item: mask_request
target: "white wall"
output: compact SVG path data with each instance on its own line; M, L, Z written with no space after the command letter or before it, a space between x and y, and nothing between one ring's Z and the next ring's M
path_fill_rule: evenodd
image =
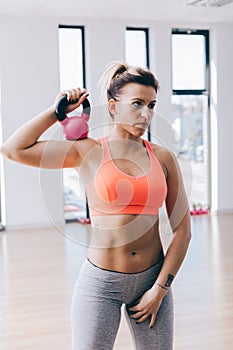
M58 70L57 47L57 21L48 18L28 17L2 17L0 20L0 37L1 53L0 57L1 95L1 111L3 134L3 141L20 125L28 120L51 104L55 95L58 91ZM39 169L23 166L4 159L4 166L5 188L6 221L6 225L10 227L46 225L50 225L50 218L45 211L41 200L40 173ZM49 190L54 204L54 210L58 213L55 217L57 223L61 224L63 221L61 207L62 193L57 190L57 184L60 180L60 172L52 172L47 175L50 186Z
M232 91L233 73L232 62L233 64L233 46L232 42L233 32L233 24L217 24L215 29L213 45L212 66L213 75L212 76L212 89L213 93L212 106L212 151L212 172L213 184L212 188L213 204L213 209L219 212L233 212L233 190L231 183L233 176L233 158L231 153L232 145L233 117L233 95Z
M169 120L171 109L170 99L171 95L170 40L170 32L172 27L180 27L180 24L134 22L106 20L99 20L62 19L46 17L5 17L0 17L0 43L1 53L0 58L1 110L3 141L7 138L19 125L28 120L51 104L59 89L58 72L57 28L59 24L85 25L86 43L86 57L87 87L90 92L90 99L93 105L98 104L95 88L100 72L109 61L124 59L124 31L126 26L145 26L150 28L150 40L151 68L155 73L161 83L162 88L159 97L158 112L165 118L162 120ZM6 222L8 228L22 226L41 226L54 224L60 225L64 222L63 213L62 171L44 171L20 165L4 159ZM214 108L216 115L216 129L212 123L214 133L212 139L218 152L213 158L219 160L213 164L214 178L212 189L214 200L214 210L225 211L233 211L233 189L228 185L233 175L233 165L228 156L230 135L233 121L231 117L232 106L233 102L230 85L233 80L233 71L231 67L233 55L232 41L233 25L219 25L211 26L212 35L211 40L213 60L216 65L216 82L215 97L217 104ZM154 129L165 144L169 145L169 136L166 130L166 123L161 122L159 127L154 124ZM41 199L41 192L44 199Z

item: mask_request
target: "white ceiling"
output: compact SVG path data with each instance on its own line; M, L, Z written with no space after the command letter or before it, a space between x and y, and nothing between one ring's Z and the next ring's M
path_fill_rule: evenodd
M148 20L181 22L198 22L207 23L222 22L233 23L233 3L220 7L211 8L198 6L198 7L185 6L191 0L81 0L0 0L0 15L44 15L64 17L103 18L122 19L122 18Z

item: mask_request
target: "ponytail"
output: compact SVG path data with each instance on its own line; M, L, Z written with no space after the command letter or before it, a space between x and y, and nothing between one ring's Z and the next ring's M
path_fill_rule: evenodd
M123 63L119 61L113 61L108 64L103 71L102 75L101 75L97 85L99 92L99 94L100 102L104 104L107 103L108 99L108 93L107 93L111 84L112 80L119 75L123 74L125 72L129 69L129 65L125 63Z

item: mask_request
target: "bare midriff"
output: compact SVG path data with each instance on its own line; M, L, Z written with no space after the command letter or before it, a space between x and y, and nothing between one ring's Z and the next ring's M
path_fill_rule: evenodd
M92 218L92 235L88 250L87 256L92 263L101 268L114 271L129 273L134 273L142 271L157 263L161 257L162 249L162 245L159 233L159 225L158 216L152 215L116 215L96 216Z

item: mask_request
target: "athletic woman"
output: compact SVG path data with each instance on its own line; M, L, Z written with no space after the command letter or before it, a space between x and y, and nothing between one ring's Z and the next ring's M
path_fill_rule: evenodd
M53 105L36 117L21 127L6 141L1 150L3 154L12 160L32 166L52 169L63 168L73 168L77 170L85 185L91 215L92 235L87 253L87 257L82 266L74 290L72 304L72 350L112 349L119 326L122 305L124 305L126 317L136 349L145 350L155 349L160 350L170 350L173 346L173 299L171 285L185 257L191 237L190 228L189 207L178 163L174 155L167 149L142 138L152 119L157 100L158 82L150 70L133 67L123 63L114 62L107 67L99 81L106 94L112 127L108 135L99 139L87 138L74 141L63 140L59 141L52 140L40 141L40 136L57 121L55 110L58 101L66 94L69 101L79 101L68 105L66 112L69 113L78 107L88 95L85 89L76 88L64 91L57 96ZM173 235L166 252L161 241L159 227L159 210L164 203Z

